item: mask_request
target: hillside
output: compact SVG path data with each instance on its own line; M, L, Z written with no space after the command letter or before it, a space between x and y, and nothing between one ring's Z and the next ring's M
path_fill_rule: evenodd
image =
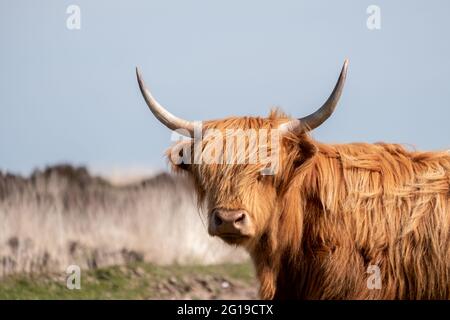
M68 265L76 264L85 270L106 266L145 262L157 265L168 265L172 264L187 265L194 264L199 265L243 262L249 259L243 251L227 246L218 240L208 236L204 223L205 217L199 213L190 183L184 178L163 173L136 183L120 186L113 185L105 179L91 175L86 168L67 165L57 165L34 171L28 178L0 172L0 266L0 277L17 273L34 273L63 272Z

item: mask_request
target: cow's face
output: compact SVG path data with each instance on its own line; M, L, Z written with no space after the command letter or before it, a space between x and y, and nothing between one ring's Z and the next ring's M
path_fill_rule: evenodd
M282 138L277 131L280 123L286 122L286 117L274 112L267 118L234 118L204 123L204 136L200 139L192 139L176 143L167 153L170 162L175 170L187 173L193 179L200 201L206 205L207 211L208 231L210 235L219 237L229 244L250 245L264 233L272 216L277 210L277 189L279 185L278 177L282 168L281 157L286 151L286 147L280 144Z
M231 118L218 121L207 121L202 123L199 138L198 124L176 117L161 106L153 97L146 87L137 69L137 76L140 89L150 110L160 122L169 128L189 137L187 141L177 143L169 151L169 159L176 171L183 171L193 178L200 201L206 203L208 210L208 230L211 235L217 235L229 243L249 246L261 237L270 223L276 223L276 214L280 211L278 207L283 205L281 198L284 188L289 185L292 174L304 160L314 152L314 147L309 144L305 133L319 126L331 115L336 106L342 91L346 76L348 61L345 61L335 88L325 103L315 112L305 117L297 119L289 118L284 115L273 113L267 118ZM245 137L243 141L230 149L227 137L236 134ZM256 134L256 146L248 142L248 135ZM237 130L245 130L242 134ZM250 134L248 130L253 130Z

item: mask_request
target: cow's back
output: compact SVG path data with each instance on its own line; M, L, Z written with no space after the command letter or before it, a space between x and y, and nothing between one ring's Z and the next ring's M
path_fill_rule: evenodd
M292 259L282 264L285 269L279 277L278 296L321 299L364 298L409 299L450 299L450 154L443 152L409 152L399 145L383 144L349 144L345 145L318 145L319 150L308 173L303 175L302 179L300 195L304 208L304 220L301 257L293 264ZM294 280L296 284L295 288L287 289L287 283ZM377 279L378 271L381 279L381 289Z

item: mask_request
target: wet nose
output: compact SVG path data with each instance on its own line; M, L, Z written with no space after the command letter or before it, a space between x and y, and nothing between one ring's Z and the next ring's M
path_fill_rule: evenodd
M215 209L212 213L212 217L214 228L218 233L239 233L246 222L246 215L245 211L241 210L231 210Z

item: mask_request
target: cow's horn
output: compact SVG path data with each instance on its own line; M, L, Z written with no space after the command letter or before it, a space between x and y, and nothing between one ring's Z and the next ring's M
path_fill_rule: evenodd
M137 80L142 94L148 106L151 111L159 121L171 130L184 129L177 132L190 137L193 137L194 133L194 123L177 117L169 112L164 108L155 100L150 92L145 85L138 68L136 70Z
M344 62L339 78L331 94L327 100L318 110L311 114L305 117L289 121L289 122L282 124L279 128L282 132L293 131L299 133L306 132L314 129L321 125L325 121L329 118L335 109L341 95L344 85L346 78L348 63L348 58Z

